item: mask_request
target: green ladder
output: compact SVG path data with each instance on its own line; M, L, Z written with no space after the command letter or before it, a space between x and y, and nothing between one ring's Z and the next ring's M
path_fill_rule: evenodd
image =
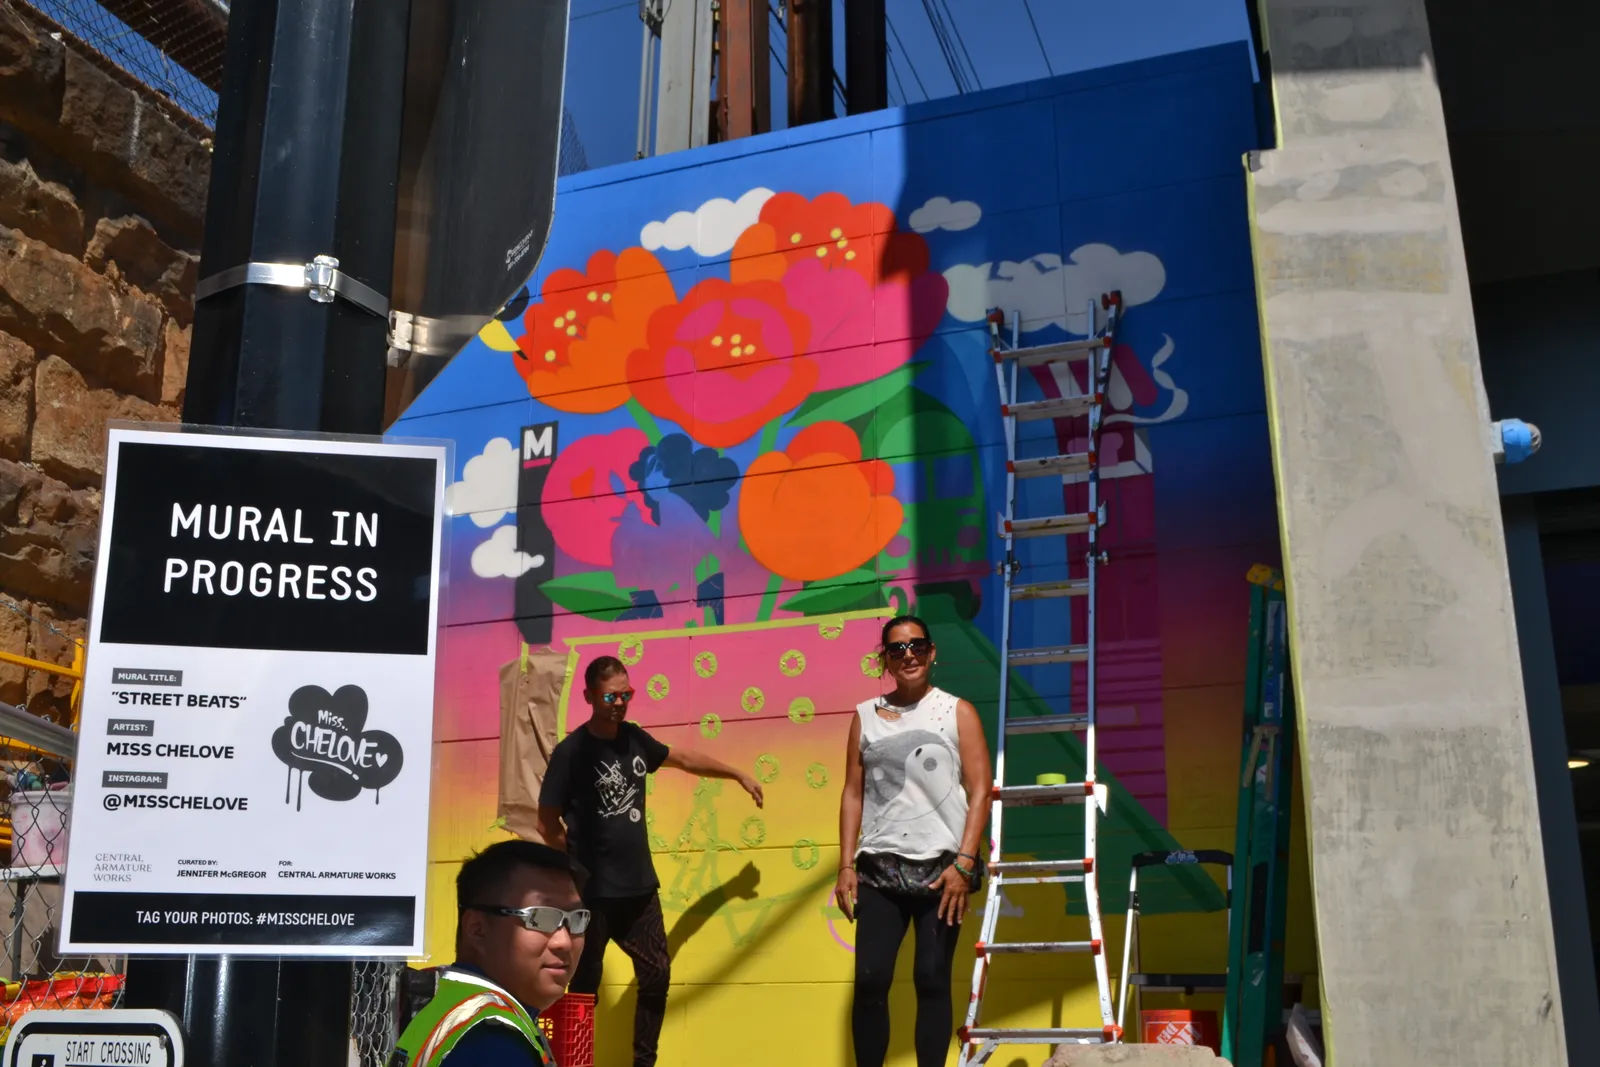
M1237 1067L1263 1067L1271 1032L1280 1027L1283 1013L1285 919L1289 858L1292 759L1295 721L1288 649L1287 607L1282 576L1269 566L1257 565L1247 575L1252 588L1239 802L1236 822L1235 871L1229 923L1229 949L1221 1055Z

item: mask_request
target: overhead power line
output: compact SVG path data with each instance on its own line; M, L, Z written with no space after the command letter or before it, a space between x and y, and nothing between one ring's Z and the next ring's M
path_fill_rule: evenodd
M906 49L892 19L886 15L886 19L890 33L893 37L899 52L917 85L924 100L931 99L922 81L910 54Z
M1044 42L1031 8L1030 0L1022 0L1022 4L1046 65L1048 74L1054 76L1053 67Z

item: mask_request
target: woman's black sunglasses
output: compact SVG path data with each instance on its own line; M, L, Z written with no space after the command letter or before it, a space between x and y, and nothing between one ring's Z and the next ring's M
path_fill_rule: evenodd
M920 638L907 641L899 641L886 644L885 651L888 656L893 659L900 659L905 657L908 652L920 658L928 654L932 647L932 641L926 638Z

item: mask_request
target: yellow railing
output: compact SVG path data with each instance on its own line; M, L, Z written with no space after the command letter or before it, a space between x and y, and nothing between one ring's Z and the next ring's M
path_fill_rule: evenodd
M76 729L79 715L83 684L85 646L83 640L75 639L72 664L67 666L35 659L0 649L0 662L74 679L70 697L70 715L69 728ZM0 739L0 759L24 758L51 758L53 754L10 738ZM14 840L10 813L0 813L0 848L9 851Z

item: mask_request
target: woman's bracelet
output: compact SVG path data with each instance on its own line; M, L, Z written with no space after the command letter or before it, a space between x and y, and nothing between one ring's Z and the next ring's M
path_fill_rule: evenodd
M952 866L960 872L962 876L971 879L975 873L975 869L969 869L963 866L960 862L960 857L958 854L958 858L952 862Z
M979 862L979 858L977 856L963 852L959 852L955 855L959 858L965 858L970 859L975 866Z
M853 871L855 870L854 865L842 865L839 869L841 873L846 870Z

